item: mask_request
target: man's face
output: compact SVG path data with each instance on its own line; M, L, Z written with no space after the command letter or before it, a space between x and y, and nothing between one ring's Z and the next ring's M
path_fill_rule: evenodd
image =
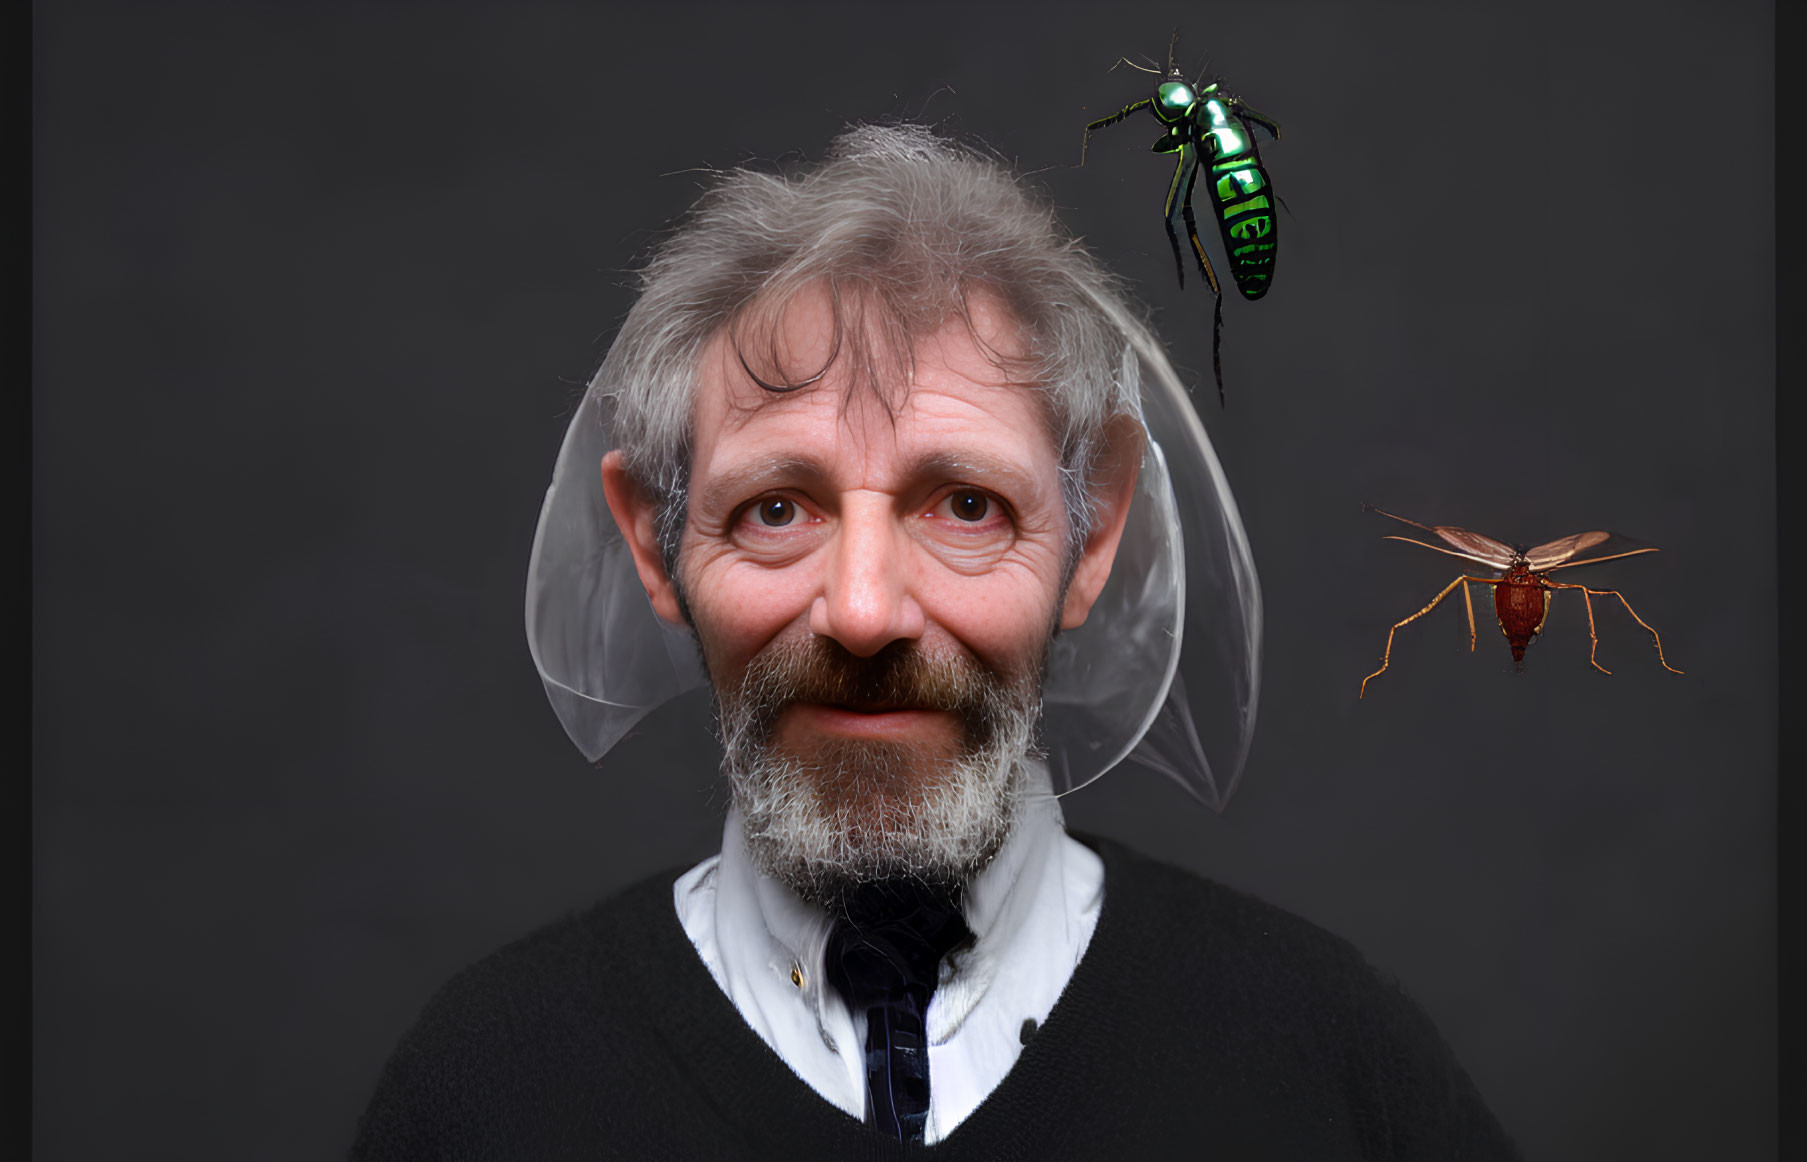
M728 770L755 860L808 896L829 896L853 882L904 875L959 882L987 863L1005 838L1039 706L1040 673L1052 631L1081 622L1104 577L1082 569L1083 600L1063 602L1068 529L1057 451L1038 397L1006 381L997 357L1023 354L1016 322L991 299L974 297L971 330L958 317L916 347L912 382L876 384L890 406L865 389L845 390L852 359L833 360L834 325L826 295L802 295L783 314L772 350L783 371L759 368L762 378L830 369L816 384L784 394L756 385L724 335L704 351L694 415L689 507L678 560L682 591L716 694ZM676 619L676 589L648 573L652 553L637 555L658 612Z

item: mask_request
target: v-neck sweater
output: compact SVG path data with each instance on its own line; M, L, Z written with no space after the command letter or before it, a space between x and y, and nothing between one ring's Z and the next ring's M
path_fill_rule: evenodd
M457 975L435 996L391 1058L358 1129L353 1159L895 1159L912 1156L983 1160L1127 1158L1494 1160L1520 1156L1423 1010L1345 941L1282 909L1102 839L1074 836L1098 852L1105 865L1105 894L1096 932L1060 998L1001 1085L940 1144L914 1148L886 1139L817 1095L748 1027L698 957L671 909L675 868L516 942Z

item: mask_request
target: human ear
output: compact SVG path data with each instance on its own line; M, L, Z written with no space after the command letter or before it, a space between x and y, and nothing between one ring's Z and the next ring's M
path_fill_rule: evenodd
M1125 526L1140 470L1145 440L1143 428L1132 417L1120 416L1107 425L1103 450L1095 467L1092 495L1097 524L1084 543L1067 590L1060 621L1061 630L1073 630L1084 623L1107 582Z
M687 625L680 606L676 585L667 574L657 534L657 503L646 495L627 470L621 452L613 449L601 461L602 484L608 507L632 554L636 570L656 614L663 620L676 626Z

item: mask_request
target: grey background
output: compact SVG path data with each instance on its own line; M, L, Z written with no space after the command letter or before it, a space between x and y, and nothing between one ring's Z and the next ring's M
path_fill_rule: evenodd
M692 704L661 714L593 771L563 738L521 636L522 579L536 515L569 407L631 301L624 272L697 188L690 168L819 152L845 120L919 114L984 138L1038 176L1073 228L1154 305L1238 494L1267 597L1266 682L1256 745L1241 790L1219 817L1145 770L1124 769L1068 800L1069 820L1288 906L1352 940L1423 1002L1532 1158L1765 1158L1775 1145L1775 677L1772 7L1769 3L1277 4L1010 9L979 6L331 7L37 4L34 29L33 736L33 1137L37 1157L308 1158L342 1152L385 1056L437 984L481 953L645 874L713 851L723 799ZM1174 23L1189 67L1201 60L1287 130L1263 155L1289 207L1273 294L1225 304L1226 411L1210 400L1209 300L1175 288L1159 211L1168 171L1145 115L1109 131L1075 169L1082 123L1143 95L1146 77L1109 66L1121 52L1161 56ZM1520 677L1489 624L1474 656L1453 604L1402 634L1390 672L1355 699L1388 628L1453 578L1455 562L1393 541L1361 501L1527 543L1603 526L1665 550L1591 570L1663 632L1676 677L1622 612L1601 613L1602 676L1587 667L1584 612L1560 598Z

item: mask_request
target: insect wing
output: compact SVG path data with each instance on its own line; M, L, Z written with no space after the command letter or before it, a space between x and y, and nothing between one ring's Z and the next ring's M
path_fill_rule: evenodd
M1460 552L1409 537L1389 535L1381 539L1390 539L1420 546L1436 552L1481 565L1492 567L1491 561L1466 552Z
M1533 548L1526 554L1528 566L1534 572L1545 571L1569 559L1579 552L1608 540L1611 534L1595 530L1571 535Z
M1454 554L1489 566L1503 569L1508 568L1516 555L1511 547L1486 536L1453 526L1430 526L1364 503L1363 509L1432 533L1462 551ZM1403 540L1439 551L1448 552L1433 545L1403 537L1385 538Z
M1463 554L1494 567L1504 569L1510 566L1516 555L1511 547L1484 535L1452 526L1434 526L1429 529L1444 540L1460 549Z

